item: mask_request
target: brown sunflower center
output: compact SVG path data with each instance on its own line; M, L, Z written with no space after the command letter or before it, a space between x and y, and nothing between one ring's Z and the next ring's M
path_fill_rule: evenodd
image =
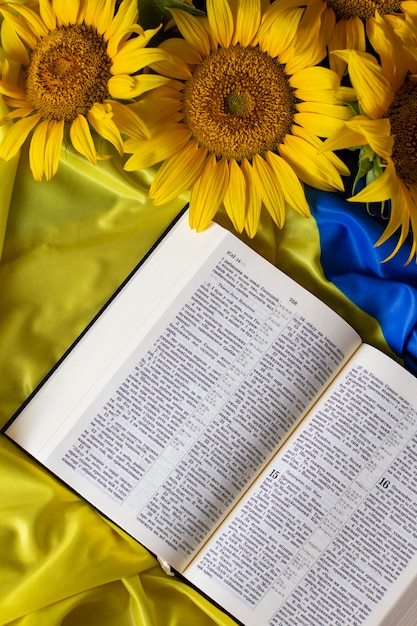
M228 48L220 48L214 51L198 65L185 87L183 112L185 124L190 128L196 140L219 158L223 157L240 161L245 157L250 160L255 153L262 154L266 151L275 149L290 130L295 112L295 96L281 65L268 55L253 47L242 47L238 45Z
M399 11L400 9L401 0L327 0L327 6L333 9L338 19L350 19L356 17L365 20L374 16L376 10L381 14L387 14Z
M111 60L108 56L104 40L96 31L83 25L70 25L57 28L44 37L33 51L27 73L26 86L27 98L34 108L45 119L71 121L79 114L85 115L95 102L102 102L108 95L108 81L110 77Z
M394 137L394 143L392 156L398 176L402 179L405 184L410 185L417 184L417 82L409 80L405 82L396 95L392 104L389 109L388 114L391 125L391 132Z

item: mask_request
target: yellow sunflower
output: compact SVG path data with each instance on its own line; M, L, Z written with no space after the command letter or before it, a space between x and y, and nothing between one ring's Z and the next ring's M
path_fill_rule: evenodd
M367 175L366 186L349 200L370 203L384 203L390 200L389 219L386 229L376 245L380 245L397 233L398 241L387 260L393 257L404 243L410 232L412 244L408 262L416 255L417 246L417 77L410 73L397 89L392 86L382 67L371 54L355 51L337 52L347 63L350 78L358 97L359 104L364 114L356 116L346 122L343 127L324 143L324 148L332 150L360 147L359 174Z
M331 152L319 153L323 139L336 131L353 113L334 96L340 80L334 71L310 64L323 58L323 47L316 46L310 10L300 9L298 0L283 0L269 5L258 0L207 0L207 17L193 16L183 11L171 10L182 37L169 38L160 45L174 59L152 64L153 71L173 79L169 84L145 96L137 108L147 122L152 136L147 142L134 137L126 141L125 152L133 154L124 165L128 171L162 163L150 188L150 196L156 205L163 204L184 192L190 192L190 226L200 231L206 227L223 204L237 232L246 231L251 238L256 234L263 204L279 227L283 226L287 204L308 217L309 209L301 181L323 190L343 190L341 175L350 174L343 162ZM352 94L346 89L337 95L347 98Z
M407 65L407 55L390 25L391 16L401 15L401 0L326 0L322 16L327 28L321 30L322 44L327 43L329 52L335 50L352 49L360 51L365 51L369 42L381 58L381 62L390 78L397 86L401 84L406 73ZM329 54L329 65L341 76L346 72L346 65L342 58Z
M138 16L136 0L121 0L116 13L116 0L39 0L38 11L14 2L0 4L0 13L3 19L1 30L1 45L5 55L0 83L0 93L12 111L0 120L0 124L16 120L6 131L0 146L0 158L10 160L32 132L29 155L30 165L35 180L50 179L57 171L65 127L69 126L69 135L73 147L93 163L99 158L108 158L97 151L91 128L114 146L119 153L123 153L122 133L148 136L146 125L133 111L119 100L129 100L165 82L164 77L136 74L145 66L166 56L164 50L145 47L157 29L144 31L137 23Z

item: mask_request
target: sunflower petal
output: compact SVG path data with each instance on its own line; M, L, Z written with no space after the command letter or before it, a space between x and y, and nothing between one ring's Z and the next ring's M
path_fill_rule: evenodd
M386 241L391 237L400 229L400 235L398 243L392 255L393 256L403 244L407 238L409 232L410 220L410 212L407 199L408 192L404 189L402 187L401 181L399 180L399 186L395 193L391 199L391 213L388 225L376 245L380 245Z
M56 16L54 12L50 0L39 0L39 6L40 16L47 29L50 31L56 29Z
M300 102L296 104L296 109L300 112L306 112L320 114L341 120L347 120L352 118L354 114L350 108L346 106L338 104L309 101L304 102Z
M31 131L38 123L40 119L40 115L35 114L24 118L14 123L6 132L0 144L0 159L9 160L16 155Z
M162 86L154 88L150 97L138 100L136 103L139 107L146 99L151 106L153 110L160 108L155 106L155 101L159 101L161 99L173 102L176 101L176 110L182 107L183 96L182 91L185 85L179 81L171 79L162 85Z
M295 90L295 98L308 102L321 102L324 104L338 104L340 107L340 100L344 98L347 100L356 102L357 98L352 89L347 87L341 88L339 77L334 70L329 69L325 67L316 66L303 69L289 77L289 83Z
M46 180L50 180L55 174L58 168L62 144L64 125L64 121L52 121L44 120L35 129L30 145L29 154L29 163L34 179L41 182L44 176Z
M210 26L211 33L215 47L219 44L225 48L229 46L232 40L234 27L233 22L233 15L229 4L227 0L207 0L206 4L208 21Z
M139 115L131 108L127 105L115 100L110 101L106 100L103 103L111 105L114 120L121 133L126 135L144 139L146 138L150 138L150 133L148 127Z
M225 195L223 201L226 211L231 220L234 227L237 232L241 233L244 229L246 218L246 183L244 174L240 167L234 159L231 159L229 166L229 184Z
M415 4L415 0L405 0L401 3L401 7L403 11L403 12L415 18L417 18L417 5Z
M12 83L5 81L0 81L0 94L7 97L21 102L22 107L27 104L26 93L24 89Z
M113 75L124 74L131 74L155 62L163 61L170 58L168 54L163 49L157 48L138 48L135 42L135 38L127 42L121 47L119 51L112 59L111 74Z
M259 155L255 154L253 158L253 169L254 181L260 195L263 203L273 219L279 228L283 226L285 219L285 201L283 191L274 171L270 165Z
M186 11L175 9L170 9L179 30L184 39L190 43L200 53L202 57L208 56L210 52L210 38L203 19L198 19Z
M165 50L171 56L181 59L185 64L192 65L198 64L201 62L202 58L197 49L187 41L181 38L174 37L161 42L159 47Z
M46 35L49 32L43 21L36 13L26 6L22 4L15 3L13 6L14 10L21 15L22 15L33 32L39 38Z
M301 126L307 128L311 132L316 135L323 138L328 137L339 130L343 125L344 121L342 117L337 118L329 115L326 115L315 112L305 111L297 113L293 116L295 122ZM345 109L347 120L353 113L346 107L339 107L341 110Z
M30 104L19 108L17 108L10 112L0 119L0 125L2 125L9 121L25 117L29 115L33 112L33 108Z
M371 202L382 202L391 199L397 194L399 186L398 179L393 162L390 160L383 174L376 179L371 183L365 187L358 193L349 199L350 201L370 203Z
M232 42L234 45L238 43L242 46L247 46L252 42L258 30L261 19L261 7L260 0L240 0L237 2L234 34Z
M408 260L407 260L406 264L410 263L412 259L416 256L417 248L417 188L413 185L409 190L411 206L410 204L410 218L412 237L412 244Z
M330 136L340 128L343 124L343 120L338 120L330 116L323 115L319 113L305 112L301 112L294 115L294 121L299 125L310 130L313 134L323 138Z
M286 64L286 71L290 74L320 62L326 56L327 52L326 48L327 38L323 36L321 25L322 19L322 13L325 11L326 5L322 0L311 0L306 6L305 10L299 24L296 35L286 50L281 53L280 57L280 61Z
M159 205L167 203L183 193L190 190L201 173L207 158L206 154L206 150L199 148L196 141L190 141L180 152L175 154L165 161L158 171L151 185L149 192L149 196L153 201L155 205Z
M138 19L138 4L137 0L125 0L119 4L119 7L111 22L104 33L104 40L108 41L115 36L120 42L121 38L119 36L120 33L127 33L131 26L137 23ZM130 35L126 34L126 38Z
M335 96L335 91L339 88L340 80L336 72L327 68L318 66L314 66L299 70L289 77L289 83L295 90L295 95L299 100L329 103L337 103Z
M154 34L156 34L160 29L160 27L150 30L144 31L140 25L132 25L126 30L116 32L114 36L108 39L107 46L107 53L110 58L112 58L127 44L131 45L138 50L145 48Z
M316 136L309 132L308 130L298 126L294 125L292 128L293 135L302 139L310 144L317 151L316 154L321 153L324 142ZM339 174L349 176L351 173L345 162L334 153L330 151L326 151L325 155L328 161L335 167Z
M145 97L139 101L131 105L137 113L145 122L149 129L155 128L157 132L163 131L165 124L179 123L183 118L183 113L181 112L182 102L173 97L165 97L160 89L155 89L149 98Z
M336 131L332 136L325 140L321 149L321 152L339 150L349 148L358 148L366 143L365 139L362 133L361 133L346 124Z
M95 146L91 134L90 128L86 118L83 115L79 114L73 121L70 127L70 137L72 145L77 151L88 159L91 163L96 164L97 162L97 155Z
M270 56L274 58L280 55L290 44L296 35L300 20L303 14L303 8L297 8L286 12L282 12L275 20L265 19L266 14L271 18L275 14L275 10L279 11L280 3L273 2L270 6L270 11L264 13L261 25L258 32L257 37L260 48L263 52L267 52Z
M120 155L122 155L124 151L123 146L123 142L119 131L113 119L113 114L110 104L105 104L95 103L91 108L87 115L88 120L91 125L99 135L111 143L116 148Z
M285 199L288 204L297 211L306 217L310 217L310 209L306 199L303 187L291 166L280 156L272 152L268 151L266 154L266 158L267 162L275 173L277 179L283 190Z
M132 76L125 74L110 77L108 84L109 94L114 98L125 100L130 100L150 90L163 85L169 82L169 79L165 77L151 74L143 74Z
M339 19L335 24L335 26L329 38L328 45L329 50L339 49L343 49L347 47L346 43L347 41L347 26L348 20L344 19ZM328 8L327 10L334 12L332 8ZM355 19L354 17L350 19Z
M365 114L374 119L379 118L384 116L393 100L394 96L394 92L382 69L378 64L375 58L371 54L353 50L333 51L334 53L348 64L349 75L353 86L357 94L360 105Z
M211 222L223 200L229 183L229 165L227 159L221 159L217 162L214 154L211 154L206 160L203 171L194 184L191 193L189 208L189 223L191 228L195 228L199 232L205 229Z
M18 36L14 27L8 21L4 20L1 26L1 38L3 50L9 58L18 63L25 66L28 66L30 62L29 54L27 48ZM3 79L4 77L4 70L3 72Z
M335 23L335 25L330 37L328 44L328 50L331 51L347 48L346 40L347 42L347 24L352 20L341 19ZM328 56L329 66L331 70L335 71L340 78L342 78L346 69L346 63L335 55L329 54ZM334 9L327 9L332 11Z
M409 59L403 44L394 32L394 30L386 19L377 11L374 18L370 18L367 22L367 35L373 47L378 53L381 60L381 65L384 69L384 73L392 85L395 92L399 89L403 83L408 71L408 63ZM404 21L402 20L395 20L398 22Z
M386 174L387 179L384 183L384 187L391 186L391 193L390 197L391 203L391 210L389 222L380 239L376 242L376 246L383 244L399 230L399 235L397 243L392 252L384 261L387 261L394 257L405 242L409 233L410 225L410 215L415 208L412 197L401 180L397 177L392 163L390 163L381 178ZM379 180L377 178L369 187Z
M156 63L151 63L149 66L152 70L158 74L172 78L185 81L191 78L192 73L186 64L180 58L176 57L172 58L168 60L166 59Z
M195 48L189 44L186 40L178 38L171 38L161 43L159 47L167 52L167 59L159 62L150 64L151 69L160 74L181 80L188 80L191 76L191 70L188 65L197 64L201 62L201 56Z
M129 158L125 164L124 169L128 171L140 170L161 162L181 152L190 139L191 132L184 128L175 125L171 133L167 128L161 136L154 137L146 141L139 141L134 138L125 142L125 151L129 153L133 150L133 155Z
M100 13L105 10L105 6L106 0L85 0L84 5L84 23L88 26L93 28L97 28L97 24L100 18ZM65 3L65 0L59 0L61 1ZM71 3L74 4L79 4L77 3ZM110 1L113 2L113 0Z
M44 159L44 172L46 180L50 180L55 174L57 172L60 158L64 131L64 120L58 121L49 121L48 126L45 146Z
M390 132L390 120L386 118L375 120L371 120L363 116L356 116L347 122L346 122L342 128L325 142L323 146L325 150L338 150L346 148L354 148L363 145L368 144L374 152L384 159L388 159L392 155L393 143L394 139Z
M337 101L340 102L348 103L348 102L356 104L357 102L357 97L355 92L352 87L345 86L341 85L336 91L335 96Z
M30 143L29 156L29 163L33 176L36 181L42 181L44 173L44 162L45 148L48 126L48 120L44 120L39 123L35 129Z
M55 13L58 25L62 25L77 24L79 15L79 2L68 2L68 0L52 0L52 4L54 12Z
M293 135L287 135L284 141L279 148L280 155L287 161L299 179L305 183L322 190L327 191L343 190L344 188L340 175L335 166L327 159L325 154L319 154L317 148L303 138Z
M364 24L362 20L358 17L355 17L348 20L346 26L346 39L344 47L364 52L366 49L366 38Z
M116 4L115 0L103 0L100 4L100 0L94 0L98 5L99 9L96 14L94 26L98 34L103 35L110 27L115 15L115 8Z
M338 20L333 29L328 32L332 32L328 45L328 51L341 50L347 48L361 51L365 51L366 47L366 40L364 22L358 17ZM336 72L342 78L346 70L346 62L334 54L328 54L330 68Z
M5 22L14 30L16 35L29 47L34 50L38 42L38 39L24 20L20 19L16 16L12 14L8 11L0 8L0 13L3 17ZM8 35L10 40L10 29Z
M270 29L277 21L281 21L286 14L299 10L300 0L281 0L283 1L268 3L264 8L261 19L261 24L258 33L261 38L266 31ZM303 10L302 8L300 18L302 15Z
M254 178L253 169L249 162L244 158L241 165L241 169L244 175L246 184L246 211L245 230L249 237L253 238L256 234L258 228L261 212L262 200L255 184Z

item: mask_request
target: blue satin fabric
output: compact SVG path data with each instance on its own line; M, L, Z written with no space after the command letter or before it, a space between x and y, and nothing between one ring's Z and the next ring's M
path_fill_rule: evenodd
M392 251L396 242L395 238L378 247L374 245L381 235L386 224L380 219L371 217L364 205L346 202L341 196L322 192L308 188L307 194L311 209L317 223L320 235L322 268L327 279L335 284L348 298L378 321L382 328L386 341L395 353L404 360L404 366L417 375L417 264L413 261L405 266L411 248L407 242L391 260L383 262Z

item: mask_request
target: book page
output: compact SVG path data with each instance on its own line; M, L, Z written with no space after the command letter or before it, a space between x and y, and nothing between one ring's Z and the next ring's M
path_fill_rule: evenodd
M360 343L359 337L343 320L232 235L224 236L220 226L221 236L176 295L142 336L142 327L125 348L130 350L111 377L102 388L89 393L38 447L34 455L91 503L150 549L181 570L277 448ZM177 241L177 248L186 249L187 238L200 236L187 230ZM59 399L55 399L54 415L61 415ZM138 285L136 296L139 304L145 299Z
M321 626L398 625L408 606L400 600L410 595L410 588L416 590L417 563L417 380L400 366L368 346L362 346L349 364L232 513L187 570L185 576L243 623L273 626ZM391 621L385 618L395 604L397 608Z

